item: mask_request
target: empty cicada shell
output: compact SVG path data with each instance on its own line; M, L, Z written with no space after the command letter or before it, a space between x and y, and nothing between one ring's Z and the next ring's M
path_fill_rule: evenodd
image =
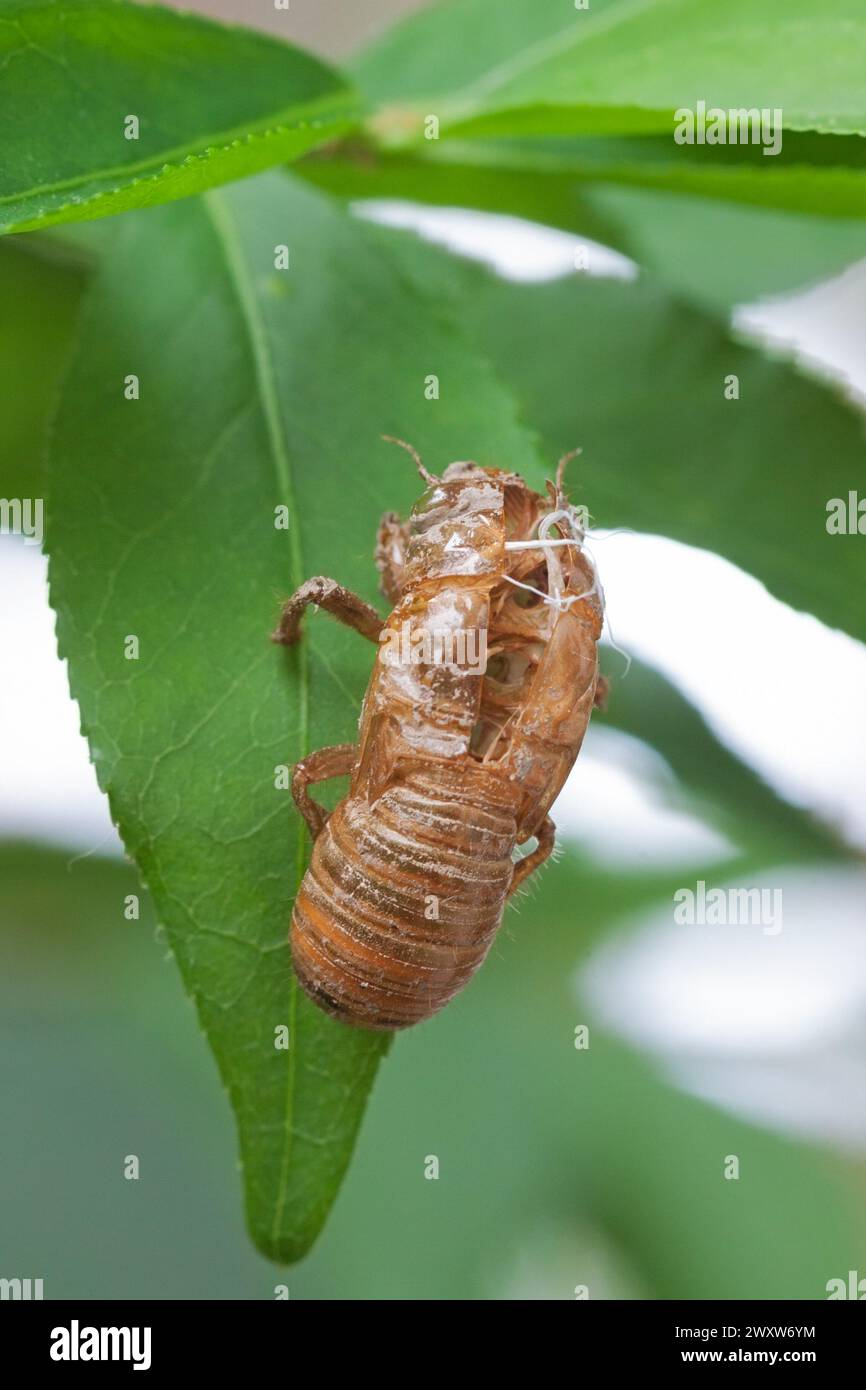
M563 491L561 466L546 495L536 494L513 472L453 462L439 479L427 473L415 457L427 486L407 524L388 513L380 525L376 555L384 593L394 606L387 620L330 578L310 578L285 605L275 641L294 643L305 606L315 603L379 644L379 651L361 711L359 744L320 749L295 766L292 793L314 836L312 858L293 907L291 939L295 971L308 996L334 1017L361 1028L401 1029L432 1016L458 992L485 959L512 893L552 853L555 827L548 813L578 754L600 686L597 653L604 607L593 564L582 545L583 527ZM350 773L350 791L330 815L307 795L310 783ZM534 838L538 845L515 862L515 848Z

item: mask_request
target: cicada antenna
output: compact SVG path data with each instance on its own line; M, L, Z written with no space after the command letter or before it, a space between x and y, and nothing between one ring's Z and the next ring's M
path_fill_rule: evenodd
M429 485L438 485L440 479L426 470L416 449L405 440L395 437L382 434L382 441L394 443L408 452L414 461L420 477Z
M570 461L582 453L582 448L578 447L564 454L558 461L556 473L556 489L558 495L564 495L563 488L563 483L565 468Z

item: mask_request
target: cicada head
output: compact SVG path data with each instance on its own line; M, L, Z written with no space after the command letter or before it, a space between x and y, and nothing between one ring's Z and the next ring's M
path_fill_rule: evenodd
M477 578L499 574L504 562L505 523L504 490L501 480L474 464L450 465L442 477L428 487L413 509L410 517L404 574L404 592L446 578Z

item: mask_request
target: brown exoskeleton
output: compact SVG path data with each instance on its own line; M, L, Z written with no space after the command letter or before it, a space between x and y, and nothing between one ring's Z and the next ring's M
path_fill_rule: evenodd
M312 858L294 904L291 938L295 971L307 994L326 1011L349 1025L382 1030L404 1028L431 1016L453 997L482 963L492 943L508 898L552 852L555 828L548 812L575 761L602 684L596 658L604 607L592 562L582 548L583 530L562 489L563 459L546 497L531 491L516 473L453 462L440 479L428 473L411 449L427 487L406 524L392 513L382 517L375 554L384 593L394 606L385 622L367 603L328 578L311 578L286 602L274 641L297 642L303 609L313 602L380 645L361 713L359 742L317 750L295 766L291 790L314 838ZM310 783L351 773L350 791L330 815L307 795ZM515 862L514 849L533 837L538 846Z

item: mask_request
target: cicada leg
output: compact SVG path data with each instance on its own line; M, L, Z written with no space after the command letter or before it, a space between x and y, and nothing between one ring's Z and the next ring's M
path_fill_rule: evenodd
M358 755L358 749L353 743L326 747L313 752L295 765L292 775L291 789L296 805L306 821L314 841L324 827L330 813L323 807L309 797L307 789L312 784L351 772Z
M283 606L280 622L271 637L272 641L285 645L292 645L300 639L300 623L307 606L311 604L323 609L370 640L377 642L384 622L377 612L361 598L332 579L322 576L317 576L307 580Z
M555 824L548 814L537 834L537 847L531 852L516 862L508 897L542 864L548 859L555 846Z
M402 596L405 553L409 538L409 526L395 512L385 512L380 521L374 558L376 566L380 574L380 590L388 599L395 606Z

